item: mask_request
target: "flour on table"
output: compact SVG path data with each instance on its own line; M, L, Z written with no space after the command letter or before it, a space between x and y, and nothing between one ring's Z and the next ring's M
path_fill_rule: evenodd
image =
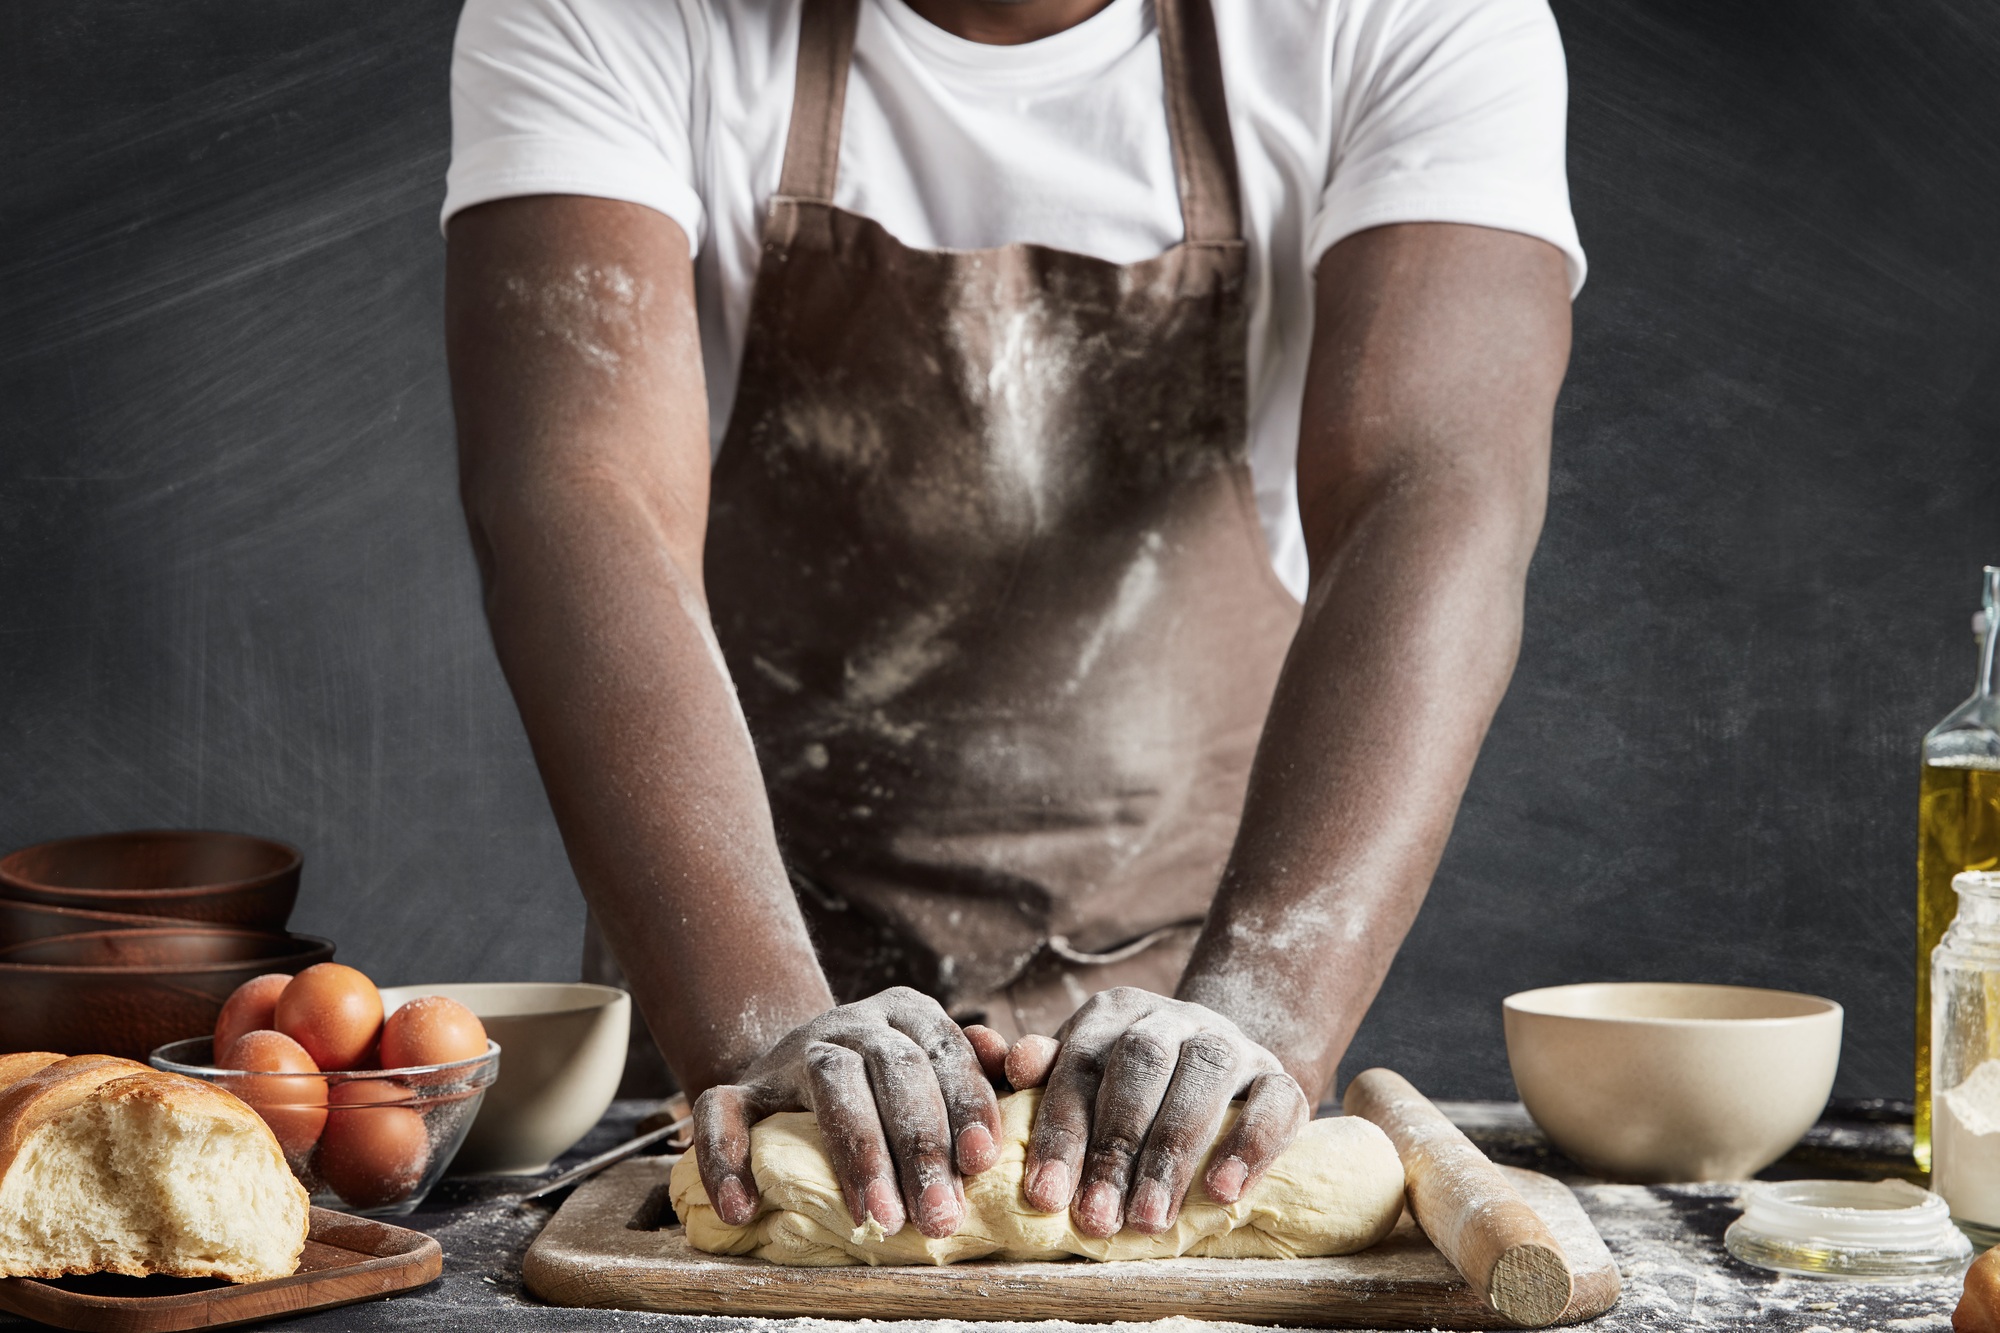
M693 1152L684 1156L671 1171L670 1196L692 1246L710 1253L753 1255L788 1265L945 1264L988 1257L1011 1261L1068 1259L1128 1260L1190 1256L1210 1258L1301 1258L1354 1253L1378 1242L1394 1228L1403 1208L1404 1175L1393 1144L1374 1124L1351 1116L1312 1121L1245 1197L1226 1207L1208 1196L1201 1183L1208 1157L1205 1153L1176 1224L1157 1236L1126 1229L1106 1240L1086 1236L1075 1228L1068 1213L1042 1214L1027 1204L1022 1188L1027 1141L1041 1093L1031 1090L1001 1098L1001 1156L996 1166L963 1182L967 1213L956 1234L931 1241L910 1224L894 1235L884 1235L879 1224L855 1228L826 1155L815 1119L807 1112L780 1113L761 1122L752 1131L751 1168L762 1198L759 1216L745 1227L726 1226L708 1204ZM1222 1127L1232 1124L1238 1108L1232 1108Z

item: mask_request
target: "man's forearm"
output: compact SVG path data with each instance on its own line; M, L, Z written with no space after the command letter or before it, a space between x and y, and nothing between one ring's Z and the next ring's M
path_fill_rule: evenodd
M1277 1055L1312 1097L1321 1093L1371 1002L1425 895L1482 738L1511 672L1520 634L1524 546L1532 546L1533 521L1501 512L1489 497L1407 493L1383 495L1369 506L1332 567L1316 580L1271 708L1234 853L1179 996L1221 1011Z
M649 209L604 200L552 197L500 201L458 214L449 226L447 321L466 513L485 586L489 623L575 871L667 1059L690 1094L732 1078L780 1037L832 1004L780 860L754 749L711 629L700 583L709 447L687 241L675 224Z
M1312 361L1303 408L1299 462L1300 510L1314 571L1300 627L1281 675L1250 781L1241 831L1179 994L1223 1012L1280 1057L1311 1096L1325 1088L1414 918L1441 855L1479 747L1511 674L1520 639L1525 574L1543 520L1551 415L1568 353L1569 316L1564 261L1553 247L1522 235L1451 224L1406 224L1358 234L1338 244L1321 263Z
M493 556L487 596L489 621L576 874L676 1075L691 1093L732 1077L776 1040L832 1003L777 854L754 750L692 580L661 549L647 519L614 482L578 480L544 486L532 512L487 522Z

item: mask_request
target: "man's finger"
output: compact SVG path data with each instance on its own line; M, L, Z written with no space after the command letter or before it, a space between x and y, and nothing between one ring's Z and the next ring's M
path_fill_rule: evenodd
M743 1085L723 1085L709 1089L698 1098L693 1109L693 1147L705 1192L720 1219L729 1226L746 1226L756 1218L760 1197L750 1168L750 1126L762 1116L762 1108L751 1089Z
M862 1052L877 1109L896 1164L908 1215L924 1236L937 1240L953 1234L963 1217L963 1190L952 1164L950 1124L944 1098L925 1050L904 1033L891 1029L879 1030L865 1041Z
M1024 1166L1024 1193L1031 1205L1045 1214L1066 1211L1076 1196L1090 1134L1091 1118L1112 1042L1126 1026L1124 1018L1108 1014L1093 1023L1082 1010L1066 1024L1061 1049L1046 1077L1046 1087L1036 1117Z
M1004 1072L1008 1082L1016 1091L1041 1086L1046 1082L1061 1050L1061 1045L1052 1038L1038 1034L1031 1034L1021 1038L1006 1055Z
M1176 1220L1201 1158L1212 1142L1240 1078L1236 1051L1227 1038L1215 1033L1198 1033L1181 1044L1177 1067L1137 1162L1127 1215L1130 1227L1152 1235L1166 1230Z
M1145 1144L1173 1077L1186 1028L1179 1018L1163 1011L1126 1029L1112 1044L1095 1102L1081 1181L1072 1210L1079 1230L1095 1238L1109 1238L1124 1226L1126 1200L1136 1158Z
M997 1081L1004 1077L1009 1048L1007 1041L999 1032L980 1024L970 1024L963 1027L964 1034L974 1051L982 1070L988 1079Z
M811 1106L832 1167L854 1224L860 1228L871 1216L887 1234L896 1234L903 1226L907 1217L897 1184L895 1166L879 1116L863 1058L856 1051L824 1042L813 1042L804 1055Z
M1258 1076L1249 1088L1241 1115L1216 1144L1215 1153L1204 1176L1204 1185L1212 1197L1225 1204L1233 1203L1251 1188L1311 1118L1311 1110L1297 1082L1284 1072L1272 1071Z
M1000 1118L997 1100L968 1035L933 1000L891 1012L889 1023L922 1048L946 1108L955 1165L965 1175L977 1174L993 1166L999 1159Z

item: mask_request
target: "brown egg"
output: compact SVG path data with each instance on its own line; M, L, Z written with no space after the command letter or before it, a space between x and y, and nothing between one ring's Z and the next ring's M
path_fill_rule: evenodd
M410 1000L391 1013L384 1022L380 1046L381 1068L392 1069L447 1064L485 1055L488 1037L479 1018L460 1002L441 996L424 996Z
M279 997L275 1010L275 1028L298 1041L324 1070L349 1070L360 1064L378 1038L384 1012L379 992L366 976L354 968L331 962L312 965L293 978Z
M1960 1300L1952 1316L1951 1327L1955 1333L1996 1333L2000 1328L2000 1248L1988 1251L1977 1259L1966 1272Z
M243 983L226 1000L217 1019L212 1049L219 1060L243 1034L256 1030L275 1030L274 1012L278 997L293 979L291 975L279 973L261 975Z
M412 1092L387 1080L359 1080L336 1085L332 1091L326 1125L320 1139L316 1165L321 1179L351 1206L367 1209L383 1207L406 1199L417 1187L429 1162L428 1138L423 1116L413 1107L397 1104L411 1100Z
M328 1088L315 1063L300 1043L274 1030L253 1030L236 1039L218 1062L220 1068L254 1071L271 1076L230 1080L228 1089L254 1108L270 1127L289 1159L300 1160L315 1145L327 1120Z

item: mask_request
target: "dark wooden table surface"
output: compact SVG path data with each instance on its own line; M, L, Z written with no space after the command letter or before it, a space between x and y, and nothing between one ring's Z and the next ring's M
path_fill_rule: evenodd
M1722 1232L1738 1213L1734 1184L1628 1186L1599 1183L1552 1150L1516 1103L1444 1103L1445 1108L1496 1160L1553 1174L1573 1186L1619 1263L1625 1290L1613 1312L1585 1327L1610 1330L1768 1330L1777 1333L1945 1333L1958 1288L1956 1280L1887 1284L1836 1283L1774 1276L1737 1264L1722 1249ZM713 1333L739 1329L791 1333L861 1333L855 1323L666 1315L547 1307L525 1294L520 1281L520 1257L551 1212L541 1207L516 1208L508 1197L524 1185L520 1180L446 1180L405 1223L438 1237L446 1254L443 1278L413 1294L283 1322L272 1327L331 1330L465 1330L480 1333L554 1333L572 1330L634 1329ZM1765 1179L1840 1176L1872 1179L1910 1172L1908 1107L1891 1104L1839 1104ZM623 1140L650 1104L621 1101L564 1162L574 1162ZM984 1323L967 1320L897 1324L895 1333L1062 1333L1070 1325ZM0 1315L0 1330L36 1327Z

